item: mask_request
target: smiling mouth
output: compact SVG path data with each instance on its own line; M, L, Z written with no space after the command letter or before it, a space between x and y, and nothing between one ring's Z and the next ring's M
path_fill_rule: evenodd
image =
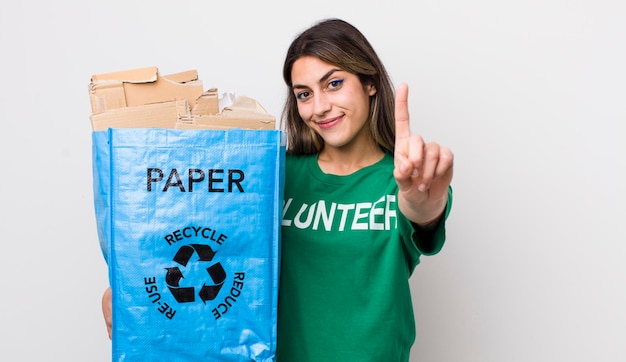
M316 122L316 123L319 127L323 129L327 129L332 127L338 123L343 117L344 116L339 116L341 117L337 117L329 119L324 119L326 120Z

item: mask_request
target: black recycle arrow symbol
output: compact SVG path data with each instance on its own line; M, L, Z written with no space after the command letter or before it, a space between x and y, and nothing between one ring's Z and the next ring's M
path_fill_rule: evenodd
M166 277L166 282L171 293L179 303L191 302L195 301L195 287L180 287L180 280L184 278L183 273L176 265L175 267L166 268L167 272ZM226 278L226 273L221 264L218 262L205 269L214 284L210 285L203 284L198 294L203 302L215 299L223 285ZM182 245L172 260L183 266L187 265L194 253L198 253L198 261L203 262L211 261L216 253L209 245L199 244Z

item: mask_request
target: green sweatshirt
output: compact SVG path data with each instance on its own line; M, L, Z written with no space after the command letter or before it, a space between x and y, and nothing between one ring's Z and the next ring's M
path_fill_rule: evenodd
M381 161L347 176L323 174L317 163L317 156L288 156L286 162L285 202L282 224L281 276L279 293L277 362L409 362L409 352L415 337L415 329L409 278L422 255L432 255L440 252L445 240L445 220L431 233L418 232L397 208L397 187L393 174L393 157L387 153ZM449 188L446 218L450 210L453 190Z

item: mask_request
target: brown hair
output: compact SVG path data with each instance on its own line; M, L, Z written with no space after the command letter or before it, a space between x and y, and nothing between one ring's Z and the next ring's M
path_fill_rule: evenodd
M302 119L299 114L295 97L292 90L292 84L291 73L294 62L304 56L313 56L325 62L357 75L363 85L373 85L377 92L370 98L370 127L372 135L381 148L393 154L395 139L394 104L393 86L384 66L373 48L363 34L356 28L350 24L340 19L327 19L317 23L297 36L288 49L283 68L283 76L288 92L282 115L282 129L287 132L288 140L287 152L291 154L302 155L318 153L323 146L323 139L309 128Z

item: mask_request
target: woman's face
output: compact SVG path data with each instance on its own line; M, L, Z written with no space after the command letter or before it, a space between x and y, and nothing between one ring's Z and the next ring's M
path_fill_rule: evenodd
M376 89L370 85L364 86L355 74L342 70L315 57L307 56L300 58L294 62L291 72L293 86L292 90L296 98L299 113L305 123L324 139L325 147L340 148L344 147L357 146L363 141L371 141L371 135L369 129L366 125L369 118L369 107L370 97L376 93Z

